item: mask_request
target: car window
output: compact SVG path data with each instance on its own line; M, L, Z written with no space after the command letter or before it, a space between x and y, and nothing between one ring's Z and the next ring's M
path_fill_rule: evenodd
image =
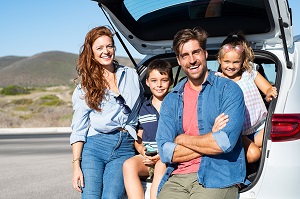
M261 74L269 81L271 85L274 85L276 80L276 68L275 64L268 64L262 63L258 69L258 70L260 73Z
M170 1L150 0L139 1L133 0L124 0L124 4L126 8L133 18L137 21L143 21L143 17L149 18L153 17L158 18L157 13L164 13L165 16L172 15L179 10L183 10L186 14L182 16L190 17L191 19L195 18L200 18L219 17L229 15L246 15L241 11L229 14L229 11L236 7L247 8L245 7L252 8L251 11L253 13L259 9L265 9L264 5L263 0L250 0L246 1L232 0L227 0L226 2L222 0L174 0Z
M263 63L259 63L258 66L257 71L261 74L273 85L275 84L276 78L276 68L275 63L271 64L267 63L268 64ZM181 67L178 66L174 66L173 69L174 80L176 83L177 84L182 78L186 77L185 73L181 70ZM217 60L208 60L207 63L208 70L209 69L213 71L218 71L219 64ZM178 76L175 75L178 73ZM179 74L178 72L179 70Z
M134 26L129 30L140 39L148 41L168 40L181 27L186 27L188 21L188 26L199 26L206 30L211 37L228 35L232 30L241 29L248 34L257 34L269 32L272 28L270 17L266 11L264 0L249 0L245 1L231 0L174 0L170 1L148 0L141 1L131 0L124 0L124 9L126 12L126 16L134 22ZM123 21L122 23L127 23L127 21ZM129 23L127 27L131 27ZM149 32L151 29L151 35Z
M276 64L268 59L255 59L254 62L256 64L257 68L256 70L260 72L271 84L271 85L275 85L276 79ZM170 62L173 67L173 71L172 69L173 75L174 83L170 88L170 90L177 85L177 83L187 76L178 64L175 57L164 57L165 60ZM207 64L208 69L209 69L213 71L218 71L219 65L218 61L216 59L215 52L208 57ZM140 75L145 92L145 95L147 98L152 95L148 87L146 86L145 81L145 77L146 67L144 67L144 68L141 72L140 70ZM149 63L152 59L147 61L149 62L145 65L145 66ZM263 99L264 97L262 93Z
M173 68L174 83L173 86L174 86L185 77L186 77L186 74L182 71L180 66L176 65ZM208 70L209 69L213 71L217 71L219 66L218 62L216 61L218 60L208 60L207 63Z
M162 1L154 1L156 0L148 1L144 1L128 0L124 0L124 4L125 6L131 14L133 18L137 21L142 17L149 13L151 13L157 10L164 9L168 7L183 3L187 2L191 2L191 0L182 0Z

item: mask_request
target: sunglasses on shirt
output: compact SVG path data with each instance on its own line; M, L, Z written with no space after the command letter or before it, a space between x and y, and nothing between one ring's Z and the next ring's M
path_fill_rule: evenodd
M126 114L126 115L131 113L131 110L129 106L127 105L126 104L125 99L120 95L116 97L115 97L117 104L119 104L121 106L122 110L123 113Z
M234 49L237 53L242 53L244 51L244 47L242 45L238 45L234 46L229 44L226 44L222 46L222 48L226 53L229 52Z

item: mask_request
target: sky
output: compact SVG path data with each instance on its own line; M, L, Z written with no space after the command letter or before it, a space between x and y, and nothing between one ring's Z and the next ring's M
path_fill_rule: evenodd
M86 33L91 29L100 25L110 25L95 1L87 0L54 0L48 1L44 0L36 1L25 1L21 0L13 1L8 0L2 2L0 8L0 57L13 55L16 56L31 56L41 52L54 51L61 51L78 54L81 46L83 44ZM293 29L294 35L300 35L300 0L289 0L289 4L292 9L293 17ZM116 48L117 48L116 55L128 57L126 53L121 46L117 38L115 38ZM144 56L138 53L130 44L126 42L128 48L134 58L143 58Z

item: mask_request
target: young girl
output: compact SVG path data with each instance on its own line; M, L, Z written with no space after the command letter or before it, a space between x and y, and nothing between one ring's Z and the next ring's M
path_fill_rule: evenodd
M260 73L256 71L253 62L254 58L254 54L252 49L242 33L236 33L228 36L223 42L218 54L218 61L220 65L219 70L221 69L221 76L231 79L237 83L241 88L243 90L246 108L245 116L246 118L243 128L243 138L242 138L248 163L256 162L260 157L260 149L262 146L262 141L263 137L265 120L266 120L267 110L260 93L259 90L266 95L266 101L268 102L272 101L272 97L277 98L277 89L270 84Z
M159 154L147 154L147 147L149 147L149 143L155 149L154 152L157 152L157 146L155 140L159 116L160 106L169 89L173 82L172 67L169 62L160 59L156 59L149 64L146 76L146 83L152 93L152 97L147 101L143 103L139 113L139 118L138 139L135 143L135 147L139 154L125 161L123 165L123 172L126 191L129 199L135 198L140 199L144 198L144 191L139 177L147 177L153 175L154 171L154 176L150 192L150 199L156 198L157 190L160 181L165 171L165 165L160 160Z

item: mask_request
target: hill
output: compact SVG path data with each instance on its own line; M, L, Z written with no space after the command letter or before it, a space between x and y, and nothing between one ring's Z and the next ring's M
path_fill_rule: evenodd
M67 85L72 84L72 80L76 77L76 62L78 58L78 55L59 51L51 51L37 54L30 57L22 57L12 56L0 57L0 87L5 87L11 85L17 85L25 87L45 87L52 86ZM118 63L129 66L133 66L129 58L121 57L117 57Z
M13 56L7 56L5 57L0 57L0 70L3 68L12 64L23 59L27 58L28 57Z

